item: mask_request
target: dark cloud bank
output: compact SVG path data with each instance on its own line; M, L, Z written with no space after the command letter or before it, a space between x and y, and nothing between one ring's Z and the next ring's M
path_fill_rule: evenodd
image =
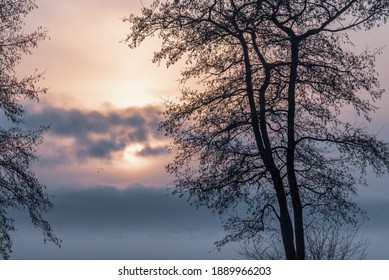
M77 159L94 158L110 159L112 155L116 152L124 150L129 144L139 143L144 145L144 149L139 152L139 155L144 157L164 154L167 151L162 147L153 147L152 142L156 140L162 139L162 133L158 131L158 126L161 120L157 112L158 108L152 106L132 107L124 109L112 109L105 112L91 111L84 111L77 109L65 109L52 107L48 107L40 111L32 111L26 117L28 126L32 128L44 125L51 126L46 134L65 139L71 139L75 142L73 151Z
M11 259L226 259L237 258L236 254L232 248L228 246L220 252L215 249L214 242L222 238L224 233L219 219L203 209L197 210L194 206L190 206L186 200L171 195L168 189L152 189L146 188L141 185L134 185L121 191L111 187L99 187L83 189L76 189L62 188L51 192L55 197L53 201L55 208L47 217L63 242L63 247L57 248L51 244L42 244L42 236L40 231L31 227L27 217L18 212L16 218L18 230L14 235L14 252Z
M219 251L215 250L214 242L221 239L224 234L219 218L202 209L197 210L185 200L171 195L168 189L151 189L140 185L133 185L126 189L118 190L112 187L98 187L83 189L58 188L49 192L56 196L53 200L55 207L53 211L47 215L55 230L63 240L63 248L57 248L50 244L42 244L42 236L40 231L31 227L27 218L19 213L16 218L18 230L14 235L14 248L13 259L234 259L239 258L234 249L237 245L230 245ZM366 223L365 236L373 238L368 255L368 259L389 259L389 205L385 199L371 197L360 201L362 207L367 210L369 215L372 219Z

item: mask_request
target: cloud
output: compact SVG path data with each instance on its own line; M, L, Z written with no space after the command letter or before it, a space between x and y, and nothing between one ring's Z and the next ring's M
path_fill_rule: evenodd
M164 154L166 153L166 149L163 147L154 147L146 146L138 152L137 151L136 155L146 157L150 156L154 156Z
M78 160L84 160L90 158L111 159L115 152L123 151L128 145L136 143L141 143L143 148L137 154L144 157L159 155L166 153L163 145L154 143L163 141L163 136L158 130L158 125L161 119L157 114L158 108L153 106L137 107L132 107L124 109L119 109L111 108L102 112L98 111L84 111L80 109L64 109L49 106L40 111L32 110L27 117L27 122L30 127L36 127L42 125L49 125L50 128L47 134L48 139L53 138L52 143L43 145L45 150L51 147L58 152L67 148L73 152Z

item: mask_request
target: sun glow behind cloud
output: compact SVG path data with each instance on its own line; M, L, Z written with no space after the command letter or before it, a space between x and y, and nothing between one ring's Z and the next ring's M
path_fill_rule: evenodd
M138 155L142 150L145 147L141 144L137 143L136 144L132 144L127 146L124 151L123 153L123 157L125 160L126 161L131 164L135 164L137 165L141 163L141 159Z
M157 149L162 152L163 148L162 147L158 147L156 148L152 147L148 147L144 144L138 143L132 143L134 144L130 144L124 149L123 154L123 159L130 167L131 168L139 169L144 168L151 165L152 161L156 160L154 156L151 161L147 155L146 154L148 149Z
M165 147L167 141L162 133L158 131L158 125L161 120L157 113L158 107L152 106L117 108L107 104L98 110L72 109L49 106L38 109L31 105L27 118L27 126L33 128L42 125L50 125L50 129L46 132L43 143L40 148L39 162L36 167L37 172L46 180L45 184L51 184L63 181L70 185L93 185L106 184L124 187L133 182L146 182L152 185L163 183L160 178L167 178L164 170L164 166L170 158Z

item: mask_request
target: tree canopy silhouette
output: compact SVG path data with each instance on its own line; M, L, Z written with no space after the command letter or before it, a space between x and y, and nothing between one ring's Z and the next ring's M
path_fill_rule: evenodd
M24 0L1 0L0 5L0 108L8 121L0 127L0 255L4 258L9 258L12 248L12 241L10 232L15 230L13 219L6 212L11 209L27 210L34 225L43 229L44 235L44 240L51 241L59 246L60 240L53 233L50 224L42 217L42 213L51 209L52 205L43 185L39 183L35 175L30 169L31 162L36 160L36 150L41 141L43 131L47 128L41 127L34 130L26 130L19 125L24 122L23 117L25 111L20 103L21 99L37 99L40 94L44 93L46 89L39 88L36 83L41 79L41 74L36 74L21 79L17 77L15 69L24 54L31 54L31 49L37 46L38 42L46 38L46 32L41 28L34 32L27 34L23 32L24 18L32 9L36 8L34 1Z
M175 152L175 158L166 169L175 176L175 193L183 195L189 194L192 201L199 206L206 206L220 214L231 214L238 206L245 205L245 215L232 215L224 223L228 233L218 245L237 240L248 239L267 231L280 232L286 259L305 259L304 226L317 218L340 222L355 223L361 211L352 199L358 184L365 184L364 175L369 165L380 176L389 170L389 145L367 132L366 127L346 120L342 114L345 108L355 110L356 114L368 121L375 110L374 102L385 92L380 87L374 65L379 50L357 52L349 37L348 31L371 29L387 21L389 10L389 2L384 0L371 1L359 0L293 0L289 1L257 0L172 0L155 2L149 7L143 7L141 15L132 15L125 19L132 26L126 42L134 49L146 38L156 35L162 40L162 47L154 53L153 61L157 63L165 61L168 66L185 59L187 66L182 72L182 82L196 81L201 85L194 89L185 87L178 102L166 102L165 119L161 126L173 140L171 150Z

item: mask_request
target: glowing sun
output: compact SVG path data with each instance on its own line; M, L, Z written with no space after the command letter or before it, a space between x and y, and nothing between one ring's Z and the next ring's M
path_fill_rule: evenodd
M140 152L144 149L144 145L139 143L134 143L136 144L131 144L126 147L123 153L123 158L127 163L135 165L140 165L143 163L142 156L139 155Z

